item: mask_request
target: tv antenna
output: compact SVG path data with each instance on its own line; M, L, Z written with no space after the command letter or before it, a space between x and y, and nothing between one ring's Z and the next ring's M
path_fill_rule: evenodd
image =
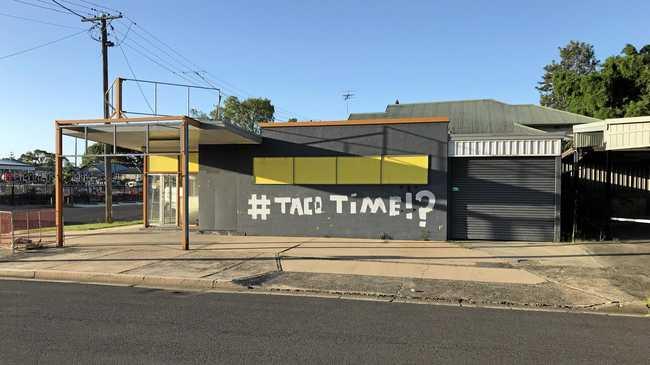
M343 91L342 97L346 104L346 117L349 116L349 110L350 102L354 99L355 95L356 95L354 90L348 90L344 92Z

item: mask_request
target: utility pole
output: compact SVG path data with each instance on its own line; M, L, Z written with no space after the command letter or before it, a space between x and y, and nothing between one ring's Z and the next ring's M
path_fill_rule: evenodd
M343 99L346 103L346 119L349 115L349 105L351 101L354 97L355 96L355 92L352 90L348 90L342 94Z
M98 16L92 17L82 18L82 22L92 22L100 25L101 39L100 37L103 72L103 88L102 97L103 103L104 119L110 119L110 114L109 104L110 102L108 92L108 48L114 46L114 43L108 40L108 36L107 25L109 21L122 18L122 14L118 15L103 14ZM112 215L112 168L111 157L107 156L110 152L108 145L104 144L104 172L105 198L105 222L110 224L113 220Z

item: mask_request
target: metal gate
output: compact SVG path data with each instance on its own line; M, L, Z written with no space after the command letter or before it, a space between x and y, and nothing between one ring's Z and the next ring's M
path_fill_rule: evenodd
M559 197L560 189L558 177L559 162L553 157L521 158L511 157L507 158L450 158L450 238L461 240L497 240L550 241L559 240Z

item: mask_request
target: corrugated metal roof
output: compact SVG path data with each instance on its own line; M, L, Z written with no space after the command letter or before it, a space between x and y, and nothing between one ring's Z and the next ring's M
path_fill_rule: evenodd
M388 105L384 113L355 113L350 115L349 119L386 118L422 117L435 116L447 116L450 120L449 128L450 133L461 134L493 134L510 135L514 134L535 135L546 133L532 127L546 125L572 125L600 121L597 119L531 104L523 105L511 105L491 99L398 104Z
M8 159L0 159L0 169L10 170L14 169L17 170L32 170L35 168L34 167L28 164L23 163L19 161Z

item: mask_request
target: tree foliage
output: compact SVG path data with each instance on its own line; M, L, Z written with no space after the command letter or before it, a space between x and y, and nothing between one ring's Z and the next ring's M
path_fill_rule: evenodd
M191 111L192 117L199 119L222 120L226 120L241 126L246 129L253 129L257 123L268 121L274 121L275 109L270 99L264 98L250 98L240 101L236 96L230 96L224 100L224 104L221 108L212 110L209 115L197 109Z
M211 112L211 117L230 121L243 127L248 129L253 128L255 124L266 121L274 121L275 108L269 99L265 98L251 98L241 101L236 96L230 96L225 100L223 108L219 111L221 115L217 115L216 109Z
M629 44L624 47L621 54L609 57L602 64L594 57L593 46L586 43L572 41L566 47L560 48L560 63L554 61L544 68L545 72L542 80L537 88L540 92L540 101L542 105L602 119L608 118L650 115L650 44L638 50Z
M100 155L104 154L104 144L100 143L94 143L96 144L89 145L82 158L82 167L85 168L97 163L103 164L103 157L94 157L91 155ZM122 156L118 157L111 157L111 163L118 163L130 167L140 168L143 163L143 158L140 156ZM117 149L117 153L131 153L134 151L118 147ZM111 153L112 153L112 145L106 145Z
M44 150L36 149L35 150L26 152L20 155L19 161L36 167L45 168L54 168L55 162L55 154Z

